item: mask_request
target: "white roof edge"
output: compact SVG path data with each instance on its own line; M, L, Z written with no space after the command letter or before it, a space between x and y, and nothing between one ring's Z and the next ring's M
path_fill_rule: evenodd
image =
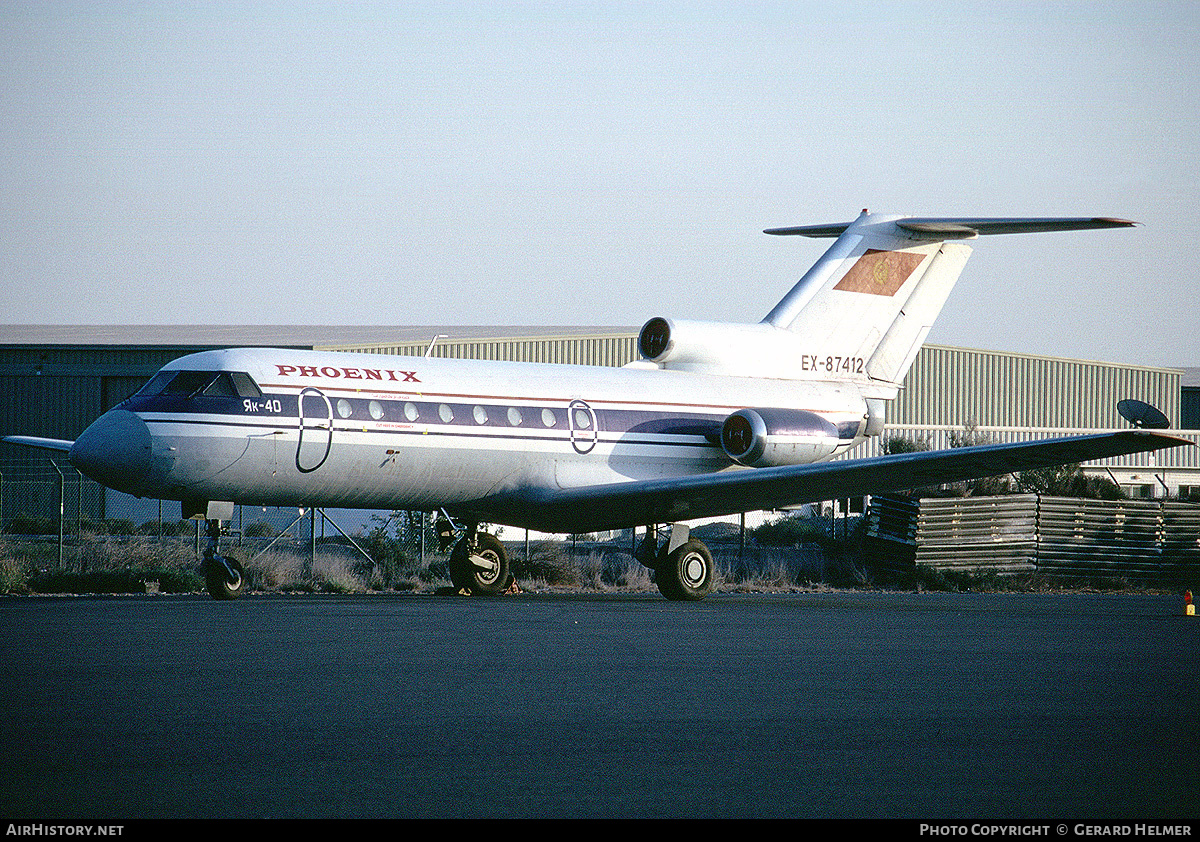
M637 334L638 327L520 326L472 326L450 325L415 326L317 325L0 325L0 345L49 345L82 346L110 345L192 347L265 346L285 345L306 347L387 345L429 342L438 334L447 335L446 341L487 338L556 336L561 337Z
M439 343L527 338L571 338L636 335L641 326L452 325L387 326L357 325L0 325L0 346L84 346L185 347L290 346L317 348L354 348L431 342L436 335L444 335ZM930 343L925 343L924 348L1051 360L1176 373L1181 374L1181 385L1200 386L1200 368L1176 367L1098 360Z

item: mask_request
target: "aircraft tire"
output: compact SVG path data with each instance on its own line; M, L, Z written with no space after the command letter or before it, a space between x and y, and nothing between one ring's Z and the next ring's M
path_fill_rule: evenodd
M669 600L678 601L699 601L710 593L715 583L715 566L711 553L703 543L694 539L690 539L674 551L666 555L655 569L655 580L661 594Z
M449 562L449 574L455 590L468 589L472 595L490 596L502 594L512 583L507 553L500 541L490 534L479 533L475 536L476 542L475 553L497 563L495 572L478 569L470 561L469 537L464 537L454 546Z
M243 567L235 558L225 557L226 562L236 575L236 581L230 581L228 572L223 564L215 560L206 560L204 570L207 590L214 599L221 600L232 600L243 596L246 591L246 581Z

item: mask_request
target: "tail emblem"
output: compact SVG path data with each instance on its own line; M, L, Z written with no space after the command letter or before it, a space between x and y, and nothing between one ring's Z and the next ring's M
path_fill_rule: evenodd
M832 289L841 291L888 296L893 296L913 273L924 259L925 255L918 253L868 249L855 263L846 274Z

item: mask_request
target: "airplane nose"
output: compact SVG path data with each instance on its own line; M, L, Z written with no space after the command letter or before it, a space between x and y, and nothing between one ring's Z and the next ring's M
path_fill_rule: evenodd
M125 410L116 409L108 412L95 421L77 438L69 452L69 461L85 475L110 488L139 496L146 483L151 465L152 441L147 425L135 414Z

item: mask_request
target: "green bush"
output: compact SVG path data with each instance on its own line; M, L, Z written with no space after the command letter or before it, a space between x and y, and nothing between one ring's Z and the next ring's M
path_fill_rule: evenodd
M560 542L544 541L530 543L528 559L515 554L510 554L510 565L513 574L518 583L527 582L542 582L548 585L560 586L577 584L580 576L571 562L566 545Z
M204 590L204 584L199 575L178 570L159 568L143 568L122 570L100 570L81 573L63 570L40 572L28 578L28 586L31 591L44 594L61 593L103 594L108 593L145 593L148 589L147 582L157 582L157 590L166 593L190 593Z
M19 535L43 535L58 534L57 520L47 517L34 516L25 514L17 514L9 523L7 530L10 534Z
M825 544L829 538L828 523L822 518L805 518L786 515L773 521L769 521L749 531L750 536L761 546L778 547L794 547L808 543Z

